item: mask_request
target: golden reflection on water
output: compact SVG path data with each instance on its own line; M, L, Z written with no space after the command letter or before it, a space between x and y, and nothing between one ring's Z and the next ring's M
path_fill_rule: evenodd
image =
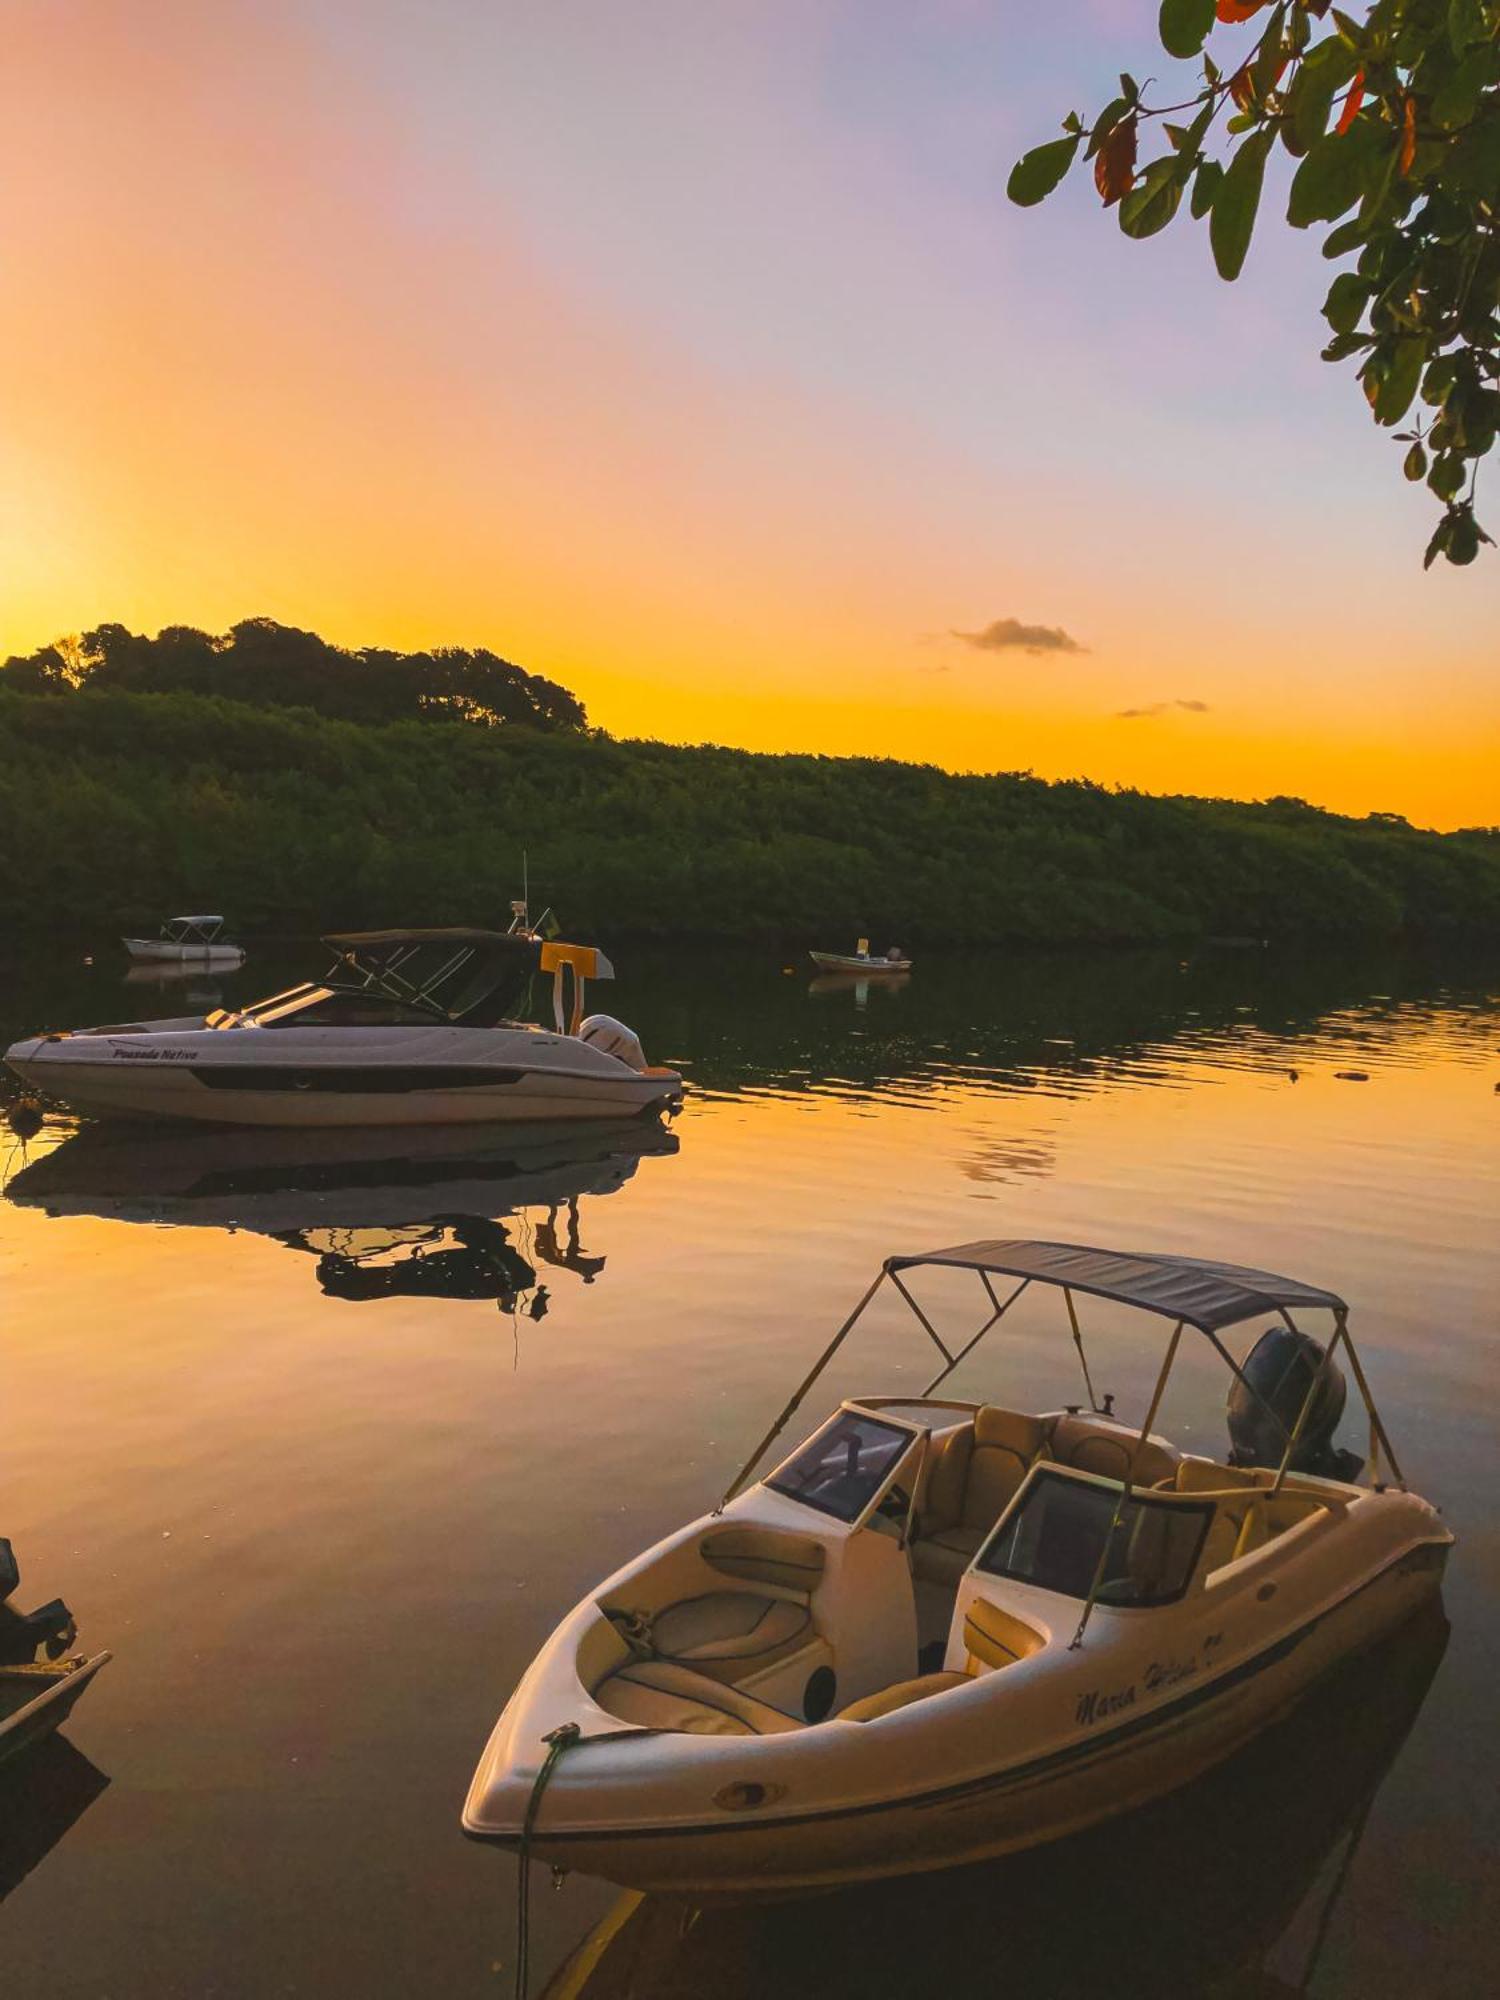
M1041 1000L965 969L868 1004L766 974L691 993L643 980L630 1009L656 1060L682 1060L699 1081L668 1150L509 1161L503 1136L477 1168L458 1142L391 1171L378 1147L352 1171L213 1136L110 1160L55 1125L13 1162L0 1218L5 1443L4 1518L35 1596L67 1594L89 1644L117 1654L67 1732L107 1781L28 1867L0 1916L22 1993L493 1992L510 1950L510 1864L460 1841L457 1806L492 1719L546 1631L591 1582L713 1498L882 1255L990 1235L1031 1235L1182 1251L1284 1269L1347 1294L1375 1388L1410 1478L1445 1506L1460 1536L1446 1591L1454 1643L1349 1863L1313 1992L1484 1991L1496 1936L1484 1907L1485 1847L1500 1831L1484 1758L1496 1619L1495 1337L1500 1331L1500 1027L1483 982L1448 995L1279 1008L1278 973L1257 961L1240 1004L1170 968L1142 1000L1136 973L1098 961L1044 970ZM1039 1319L968 1378L999 1395L1056 1403L1077 1394L1066 1344ZM744 1918L700 1931L725 2000L777 1964L806 1929ZM573 1881L532 1918L537 1983L617 1901L605 1886ZM911 1386L928 1359L892 1321L827 1391ZM905 1923L954 1929L985 1885L902 1890ZM1141 1398L1137 1364L1105 1314L1091 1328L1127 1414ZM1219 1425L1223 1383L1187 1369L1183 1441ZM498 1227L535 1282L448 1296L442 1271L481 1290L506 1259L474 1220ZM1178 1940L1179 1991L1199 1991L1214 1942L1190 1924ZM1065 1922L1068 1884L1037 1859L1026 1894ZM399 1279L326 1286L329 1252ZM480 1259L423 1272L412 1263L459 1249ZM1311 1740L1301 1792L1316 1798L1322 1752ZM985 1943L1003 1991L1004 1936ZM1044 1953L1025 1982L1046 1993Z

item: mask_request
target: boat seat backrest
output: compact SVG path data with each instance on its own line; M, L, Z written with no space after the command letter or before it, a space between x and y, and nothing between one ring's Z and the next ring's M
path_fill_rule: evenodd
M1045 1442L1045 1429L1039 1418L986 1405L977 1412L974 1421L937 1445L928 1472L921 1511L924 1535L958 1527L989 1529L1012 1498Z
M1236 1490L1220 1498L1205 1544L1200 1566L1205 1575L1258 1549L1307 1518L1325 1510L1324 1503L1313 1495L1284 1492L1274 1495L1262 1491Z
M1188 1457L1179 1461L1171 1477L1172 1489L1184 1493L1221 1492L1237 1488L1253 1489L1257 1483L1254 1473L1246 1469L1229 1467L1205 1459Z
M1148 1486L1173 1475L1178 1460L1168 1449L1149 1440L1140 1441L1135 1433L1082 1414L1066 1414L1055 1421L1047 1454L1054 1462L1097 1475L1123 1481L1128 1475L1135 1486Z
M1027 1623L982 1598L975 1597L964 1613L963 1640L971 1675L982 1667L997 1669L1009 1666L1041 1649L1045 1643L1043 1636Z
M1045 1429L1040 1419L988 1405L977 1411L960 1516L964 1526L990 1528L1015 1494L1045 1442Z
M743 1581L810 1596L821 1580L825 1565L825 1550L817 1539L767 1527L728 1525L709 1532L700 1543L700 1554L709 1565L723 1574Z

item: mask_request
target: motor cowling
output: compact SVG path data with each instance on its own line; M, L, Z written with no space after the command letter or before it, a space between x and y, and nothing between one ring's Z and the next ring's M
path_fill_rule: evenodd
M1345 1378L1335 1363L1325 1367L1325 1349L1309 1335L1285 1326L1272 1326L1257 1341L1230 1389L1226 1411L1232 1465L1279 1465L1315 1378L1323 1371L1290 1463L1290 1470L1345 1479L1356 1476L1361 1461L1333 1446L1333 1437L1344 1411L1347 1392Z
M602 1013L588 1016L580 1025L578 1031L579 1039L624 1063L638 1072L644 1072L649 1067L641 1042L631 1029L614 1017Z

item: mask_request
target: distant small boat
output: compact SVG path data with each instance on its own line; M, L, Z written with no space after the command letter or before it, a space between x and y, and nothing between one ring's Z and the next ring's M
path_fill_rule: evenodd
M860 938L854 954L842 954L813 951L809 954L814 964L824 971L865 976L909 973L913 962L903 954L898 946L892 945L884 955L871 955L867 939Z
M34 1662L0 1667L0 1766L52 1732L63 1722L95 1674L112 1656L106 1651L87 1658L80 1656L54 1662Z
M19 1614L3 1604L20 1582L18 1568L9 1542L0 1537L0 1766L55 1730L66 1717L94 1675L112 1657L106 1651L93 1656L55 1657L75 1638L74 1620L58 1599L30 1614ZM53 1656L36 1659L38 1651Z
M216 913L173 917L164 923L157 939L127 938L122 940L131 958L142 963L199 967L209 965L228 968L244 964L245 950L222 936L225 919Z

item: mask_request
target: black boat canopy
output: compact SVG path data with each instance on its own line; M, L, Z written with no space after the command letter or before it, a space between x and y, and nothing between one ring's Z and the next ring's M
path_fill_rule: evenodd
M943 1360L943 1366L913 1402L927 1401L1036 1282L1061 1290L1091 1409L1108 1414L1094 1394L1075 1298L1079 1293L1115 1301L1172 1321L1172 1331L1139 1439L1144 1442L1158 1411L1183 1331L1190 1326L1207 1338L1236 1379L1287 1440L1273 1490L1279 1491L1310 1409L1340 1346L1347 1355L1371 1423L1370 1477L1374 1480L1378 1449L1384 1451L1398 1485L1405 1485L1350 1334L1346 1301L1330 1291L1255 1269L1214 1261L1024 1239L980 1241L921 1254L889 1256L720 1501L719 1512L739 1490L887 1281L896 1289ZM1220 1337L1220 1331L1272 1311L1295 1332L1294 1307L1331 1311L1335 1327L1294 1424L1289 1427L1248 1379ZM978 1330L956 1348L950 1346L904 1280L904 1274L926 1268L966 1270L978 1275L988 1309ZM1018 1281L1003 1299L991 1281L997 1275Z
M1347 1312L1345 1301L1327 1290L1251 1268L1179 1256L1113 1251L1085 1246L1019 1239L975 1242L921 1254L886 1258L883 1268L890 1275L920 1267L948 1267L1019 1278L1120 1302L1212 1333L1269 1311L1279 1312L1298 1307Z
M532 941L516 934L494 930L468 927L443 927L416 929L389 929L364 932L325 934L320 942L338 951L428 945L499 944L515 947Z

